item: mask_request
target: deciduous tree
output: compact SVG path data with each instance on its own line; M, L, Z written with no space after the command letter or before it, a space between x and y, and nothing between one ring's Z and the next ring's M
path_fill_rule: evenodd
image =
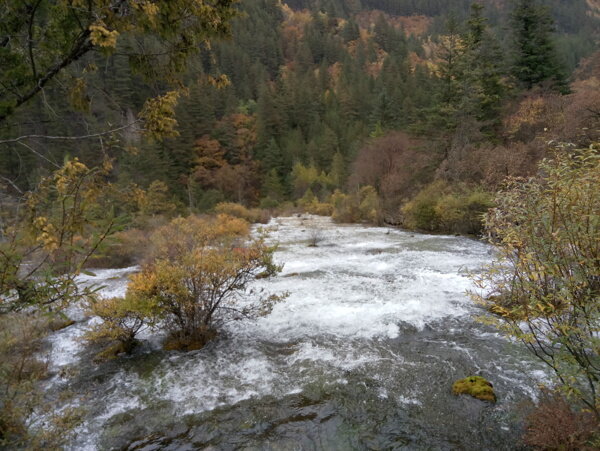
M553 371L558 387L600 418L600 159L597 147L573 152L561 150L552 161L544 161L540 166L540 176L527 179L512 179L496 198L497 206L486 218L486 229L499 249L498 260L476 279L483 291L473 296L493 314L487 319L510 336L520 341Z

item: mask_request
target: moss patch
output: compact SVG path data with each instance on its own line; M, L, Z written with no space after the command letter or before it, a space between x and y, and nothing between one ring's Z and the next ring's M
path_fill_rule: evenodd
M61 330L74 324L75 322L74 320L64 317L58 317L51 320L50 320L48 324L48 328L53 332L55 332Z
M479 376L470 376L454 382L452 390L454 395L466 394L474 397L479 400L491 402L496 402L496 396L492 384L484 378Z

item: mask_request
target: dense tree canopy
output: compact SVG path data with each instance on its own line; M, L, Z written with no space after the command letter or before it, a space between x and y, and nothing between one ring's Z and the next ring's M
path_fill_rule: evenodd
M0 121L4 121L11 112L34 97L52 80L66 68L71 66L92 51L108 54L117 51L127 56L132 69L151 80L173 81L175 76L183 70L190 55L197 51L199 45L208 38L229 31L229 20L233 14L232 0L218 0L213 2L171 1L155 1L125 2L110 0L53 1L43 0L23 1L3 0L0 5L3 20L0 24L0 93ZM73 84L74 95L84 96L85 78L77 78Z

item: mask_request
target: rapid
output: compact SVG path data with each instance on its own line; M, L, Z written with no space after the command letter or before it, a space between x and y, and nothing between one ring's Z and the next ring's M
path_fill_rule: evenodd
M547 375L544 368L519 345L510 342L475 318L484 312L468 298L466 291L473 288L468 274L492 260L493 249L484 243L464 237L424 235L390 228L335 224L323 216L274 218L268 226L270 240L279 244L275 259L284 265L281 275L254 283L253 290L290 294L267 317L228 323L221 335L201 350L186 353L161 350L161 335L146 330L133 355L95 365L92 352L80 338L91 321L75 306L68 312L77 323L48 337L50 369L53 375L46 387L49 398L67 390L73 395L64 404L83 407L85 419L68 448L74 450L240 449L273 450L448 449L478 450L518 449L523 416ZM484 376L493 383L499 401L493 405L470 398L451 395L453 381L474 374ZM136 268L95 271L95 276L82 276L82 283L102 284L102 296L124 295L128 277Z

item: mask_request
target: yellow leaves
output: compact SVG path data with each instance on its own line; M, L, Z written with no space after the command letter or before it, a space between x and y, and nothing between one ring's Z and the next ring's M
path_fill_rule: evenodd
M113 169L113 161L109 158L105 158L102 163L102 165L101 167L103 172L107 174Z
M94 63L89 63L83 70L83 72L84 74L89 73L94 73L98 70L98 66Z
M598 291L597 286L599 229L597 220L600 210L600 165L596 152L585 149L559 150L552 160L545 160L540 165L539 175L526 179L510 179L496 198L497 206L487 217L486 228L499 248L498 261L480 273L478 287L485 293L494 293L495 297L479 295L482 305L495 315L496 327L511 337L523 342L537 355L547 357L560 379L560 384L580 397L582 392L578 392L583 380L597 380L597 371L588 364L590 356L596 359L598 346ZM534 99L527 110L521 110L520 124L534 121L544 105Z
M69 193L75 184L78 184L80 178L90 171L88 168L76 158L65 163L63 167L54 173L53 180L57 190L60 195L65 195Z
M209 75L207 77L209 84L210 84L216 88L219 89L225 88L231 84L231 82L227 76L228 75L222 74L220 76L214 77Z
M150 18L155 19L159 12L159 6L156 4L149 1L142 1L134 3L134 7L142 12Z
M131 197L136 208L140 214L145 215L167 214L168 215L173 214L177 208L177 205L169 198L170 194L168 185L162 181L154 180L146 191L136 186L131 190Z
M59 241L57 235L55 226L53 224L49 223L48 218L39 216L41 217L34 218L33 225L38 231L38 235L36 239L47 251L53 251L59 248Z
M101 22L89 26L90 34L90 39L93 44L102 48L110 50L115 50L117 43L117 39L119 35L119 32L115 30L110 30L106 28L105 24Z
M71 105L77 110L84 112L89 112L90 104L90 99L87 93L87 86L85 80L82 78L77 78L69 93L69 97Z
M154 233L149 240L152 245L151 262L143 267L140 273L132 276L126 296L140 297L152 300L158 308L158 314L175 323L177 328L186 328L185 333L194 333L202 321L202 328L211 323L212 317L221 304L227 304L227 312L235 311L238 294L244 291L248 283L261 271L270 275L281 269L271 261L274 248L265 245L262 239L247 240L249 230L247 221L222 214L211 218L177 218Z
M153 271L144 270L144 271L135 274L130 277L130 281L127 289L133 293L137 293L146 296L151 296L154 290L158 280L157 273Z
M510 311L504 307L499 305L493 305L490 307L490 311L495 314L501 316L505 317L509 317L510 315Z
M150 1L144 0L133 3L133 7L141 14L143 19L146 23L150 24L152 28L156 28L159 24L158 16L160 9L159 5Z
M243 219L220 214L216 217L210 218L201 218L194 216L186 218L176 218L169 225L159 228L151 237L152 246L149 252L151 257L158 258L167 258L171 260L177 259L181 256L210 245L215 246L231 246L239 239L246 237L249 232L249 224Z
M180 95L179 91L170 91L161 96L147 100L139 116L144 120L146 133L151 137L159 141L165 138L178 136L179 133L176 131L177 121L175 118L175 109Z

